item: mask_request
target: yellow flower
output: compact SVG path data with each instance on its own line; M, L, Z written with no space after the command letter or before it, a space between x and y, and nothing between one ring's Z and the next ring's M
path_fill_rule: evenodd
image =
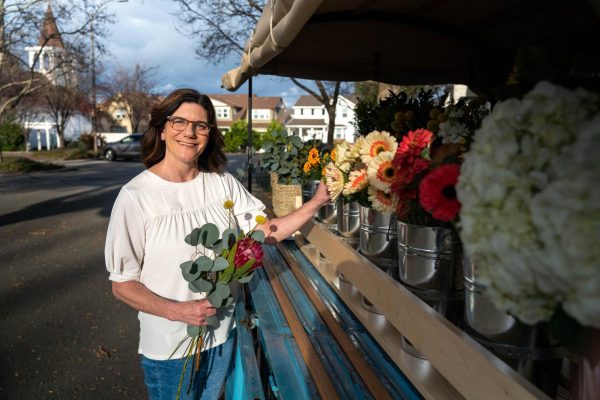
M337 147L335 147L331 152L330 156L331 160L335 162L337 158L337 150L336 152Z
M319 156L318 151L316 148L312 148L309 152L308 158L308 162L312 165L319 163Z
M266 219L265 217L261 215L257 215L255 218L255 220L258 225L262 225L262 224L266 223Z
M304 164L303 169L303 170L305 173L309 173L311 169L312 165L310 161L308 161Z
M229 209L233 208L234 204L235 203L231 200L226 200L223 205L225 209Z

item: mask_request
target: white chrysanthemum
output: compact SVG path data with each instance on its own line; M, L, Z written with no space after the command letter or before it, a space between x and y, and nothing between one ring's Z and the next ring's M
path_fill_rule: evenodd
M325 168L326 183L328 188L331 199L334 203L338 197L342 192L344 188L344 176L341 170L335 166L334 162L329 162Z
M375 156L368 165L368 175L369 185L370 185L377 189L389 193L391 185L396 174L396 169L392 163L395 153L390 151L384 151Z
M352 145L345 141L336 145L336 151L337 157L335 161L335 164L342 172L347 173L350 171L353 161L350 156L349 158Z
M374 209L381 212L390 214L394 212L396 208L397 204L397 200L396 196L392 193L386 193L371 186L368 186L368 199Z
M597 151L600 146L599 96L582 90L572 91L547 83L540 83L520 101L514 99L498 104L476 133L471 149L465 156L457 188L457 195L462 204L460 216L461 234L466 252L476 261L478 277L487 287L486 292L496 306L511 313L528 324L549 319L559 305L582 325L600 327L600 248L597 244L600 237L600 163Z
M446 122L439 123L439 130L437 134L438 137L442 138L442 144L457 144L462 143L465 137L469 134L468 130L467 125L458 121L450 119Z
M348 182L344 185L343 195L348 196L356 193L366 188L369 182L366 168L362 168L358 170L354 170L350 172Z
M367 165L371 162L372 159L382 152L390 152L395 153L398 145L396 139L387 132L383 131L373 131L366 136L364 142L361 143L360 152L362 161Z

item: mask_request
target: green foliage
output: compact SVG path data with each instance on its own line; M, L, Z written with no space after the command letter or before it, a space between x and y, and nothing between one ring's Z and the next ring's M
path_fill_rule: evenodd
M369 103L374 104L377 102L379 87L379 83L372 81L365 81L361 82L354 82L354 93L360 99Z
M238 120L233 123L230 130L224 134L224 151L233 153L247 150L248 134L248 125L246 120ZM254 130L252 132L252 143L254 149L260 149L263 134Z
M285 130L273 130L265 139L263 143L263 148L265 151L262 155L260 165L264 170L278 174L280 182L284 184L301 184L303 179L303 174L302 167L306 159L306 153L304 144L298 136L289 136Z
M0 125L0 138L1 150L6 151L11 151L24 150L25 140L22 126L14 120L8 119Z
M42 171L55 170L64 168L64 166L55 164L49 163L40 162L23 157L6 157L2 163L0 163L0 172L21 172L25 173Z
M389 96L377 104L367 100L360 99L355 109L355 119L353 123L357 132L361 135L366 135L374 130L383 131L394 133L396 137L400 137L410 130L421 128L426 128L430 117L431 110L438 105L443 104L445 97L439 95L437 89L430 90L420 90L414 97L402 92L395 93L389 90Z

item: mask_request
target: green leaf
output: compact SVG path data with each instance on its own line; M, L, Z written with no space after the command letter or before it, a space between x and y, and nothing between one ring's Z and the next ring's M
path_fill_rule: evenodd
M211 304L212 305L217 308L220 307L224 299L225 298L221 296L221 294L215 291L215 292L210 293L207 297L207 299Z
M209 325L215 328L217 328L221 325L220 324L218 317L216 315L206 316L205 320L207 323Z
M301 137L296 136L292 136L290 140L293 146L297 148L302 148L304 144L300 138Z
M294 157L296 157L298 154L298 149L295 147L293 147L290 151L290 155Z
M278 167L279 169L279 164L280 163L276 162L272 164L270 168L273 172L277 171Z
M233 276L234 278L239 280L239 278L245 276L251 268L252 268L256 261L255 259L249 259L246 263L236 270Z
M191 289L189 290L195 293L199 293L202 291L197 288L196 287L193 283L194 282L189 282L188 284L188 288Z
M202 231L198 228L194 228L190 234L188 234L185 238L185 242L193 246L197 246L199 243L200 231Z
M224 241L221 239L219 240L213 244L212 249L213 250L215 254L220 254L223 252L224 248Z
M276 172L280 175L284 175L289 173L290 171L290 169L288 168L281 168Z
M214 286L212 282L205 280L201 278L199 278L190 283L191 285L198 290L198 292L208 293L208 292L212 291Z
M231 296L227 298L223 304L222 307L226 307L230 306L233 302L234 300L232 296Z
M216 225L211 223L206 223L208 224L203 225L201 229L200 236L200 240L201 244L205 247L209 247L213 245L219 238L219 230Z
M231 228L227 228L223 233L222 240L224 249L230 249L236 241L237 239L237 230Z
M229 265L228 261L224 258L223 257L219 257L214 260L214 262L211 271L214 272L222 271L222 270L226 269Z
M261 230L256 230L254 231L253 231L250 237L258 242L263 243L264 243L265 237L265 233Z
M198 269L201 271L210 271L212 268L213 260L206 256L200 256L199 258L194 261L198 265Z
M215 287L215 292L219 293L223 299L231 295L231 291L229 285L218 281Z
M238 279L238 282L242 284L245 283L247 283L252 279L254 272L251 272L251 273Z
M185 280L189 282L190 282L196 279L200 276L201 271L199 269L197 264L191 261L188 261L181 264L180 267L182 270L182 275Z
M236 250L237 252L237 241L231 248L227 257L227 260L230 265L234 265L234 261Z
M187 325L187 334L191 337L195 337L200 335L200 327L198 326L191 325Z

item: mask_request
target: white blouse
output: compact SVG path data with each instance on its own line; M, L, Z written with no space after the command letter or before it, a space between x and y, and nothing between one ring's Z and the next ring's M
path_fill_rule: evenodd
M180 264L191 259L195 249L183 240L194 229L210 221L218 226L221 232L229 226L229 211L223 207L225 200L234 200L233 213L236 217L233 222L246 232L255 225L254 219L258 215L264 215L264 204L246 191L240 182L229 174L201 173L191 181L180 183L169 182L146 170L123 186L113 206L106 239L105 254L106 267L110 273L109 279L116 282L138 281L158 296L179 301L184 301L204 298L204 294L191 292L181 273ZM139 353L156 360L166 360L187 333L186 324L169 320L139 311L140 331ZM209 333L204 349L220 345L227 340L229 331L235 326L232 317L234 305L218 309L220 326ZM173 359L184 357L185 344L173 355ZM237 293L237 288L232 287L232 293Z

